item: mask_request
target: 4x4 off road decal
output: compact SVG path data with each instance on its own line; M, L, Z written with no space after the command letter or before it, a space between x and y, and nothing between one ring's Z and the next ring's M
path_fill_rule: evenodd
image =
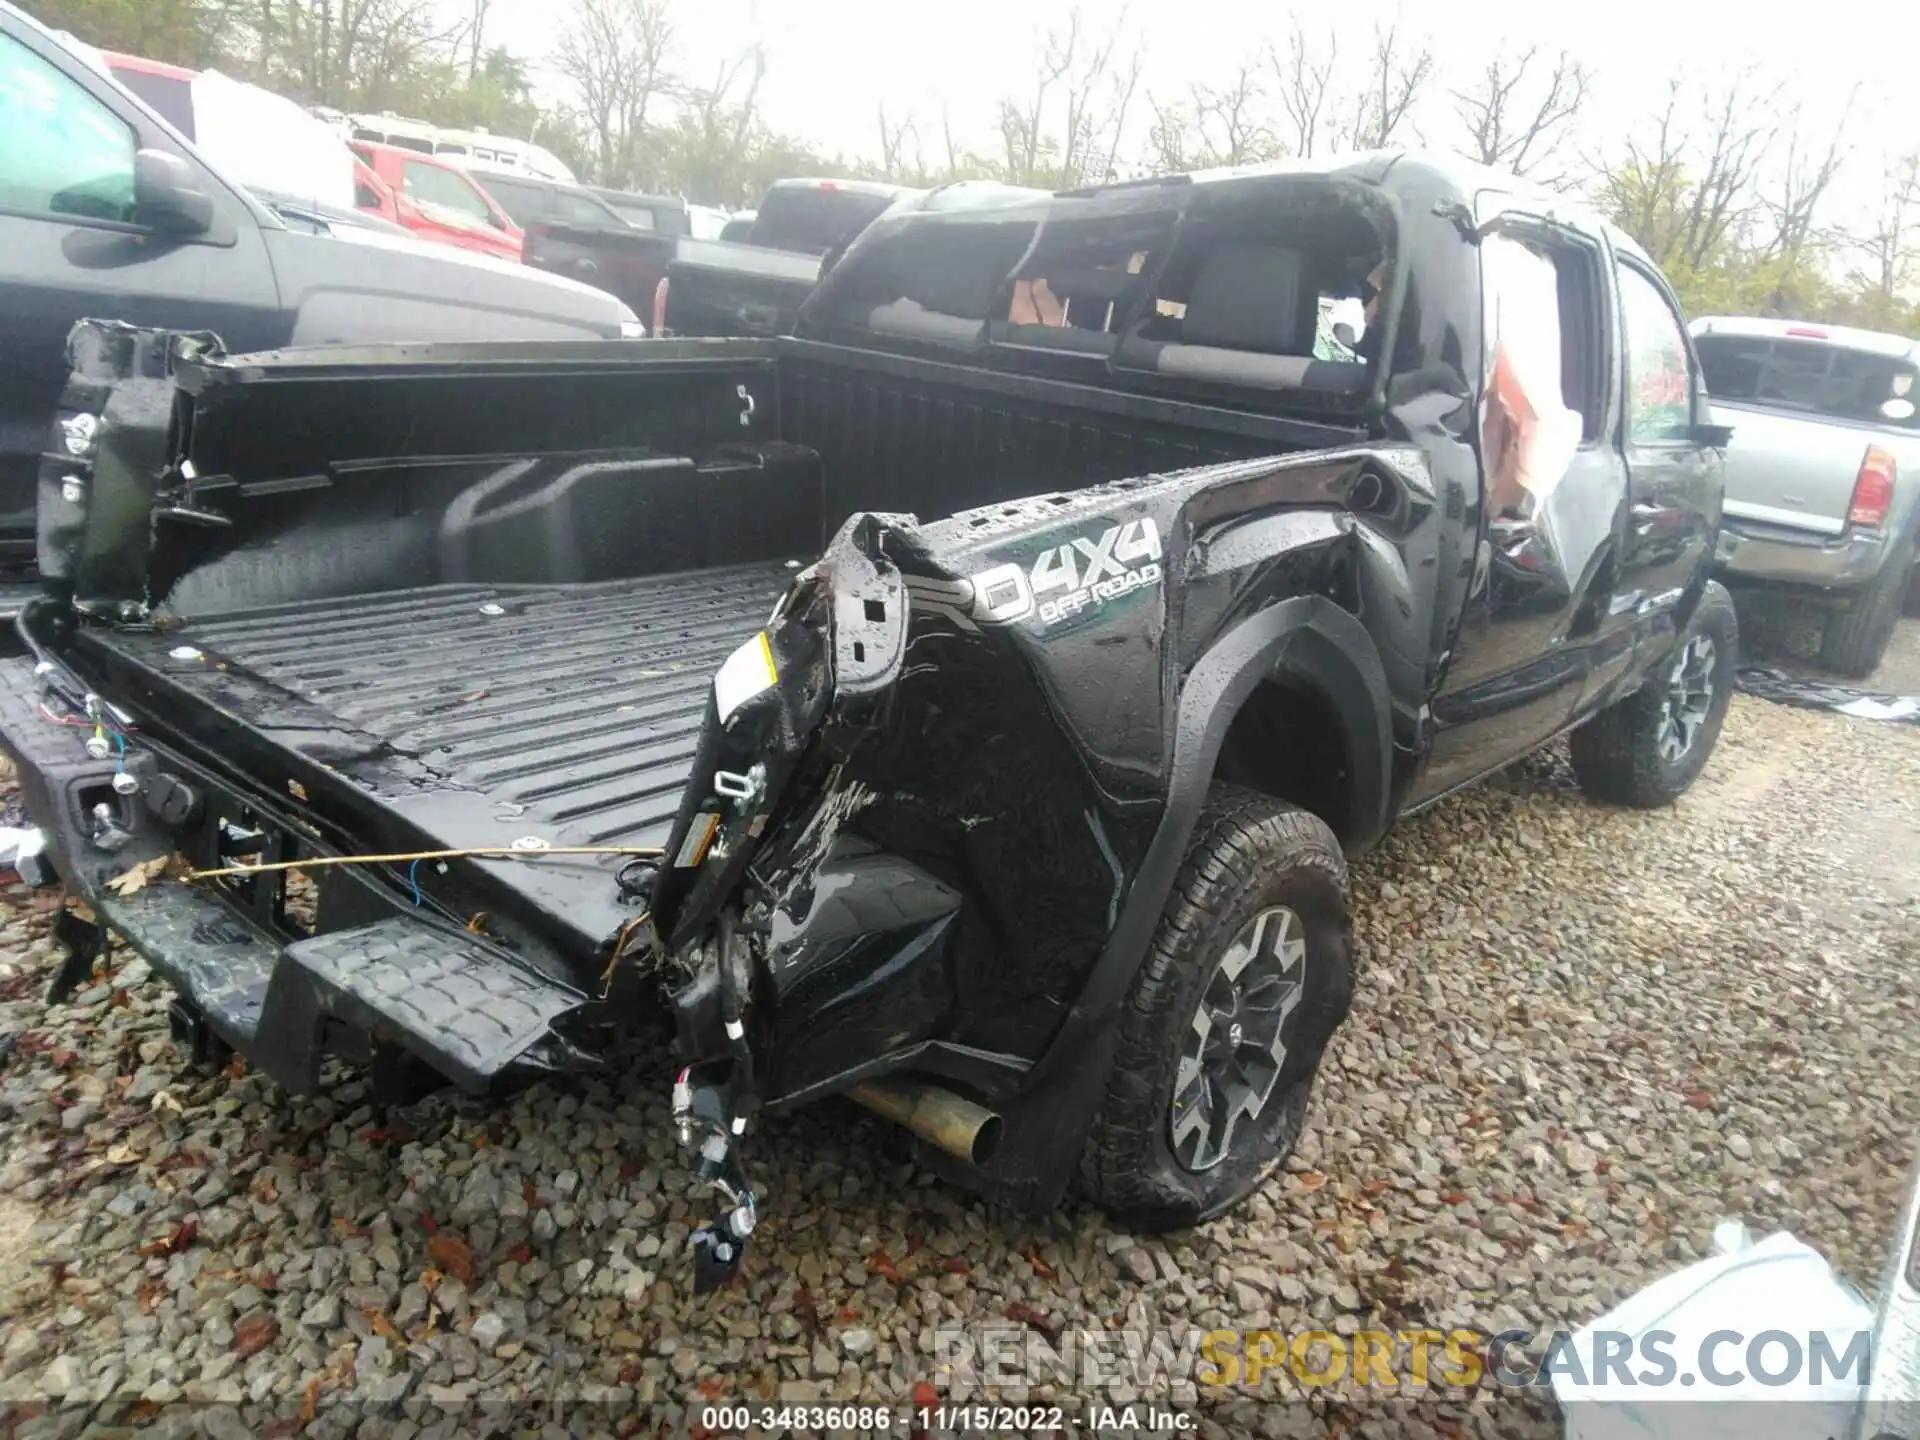
M906 580L913 608L948 618L963 630L977 631L981 624L1008 625L1035 614L1044 627L1097 611L1108 602L1157 583L1162 579L1160 538L1153 518L1143 517L1106 528L1096 537L1080 537L1046 548L1031 562L1007 562L979 572L966 579L942 580L908 575Z

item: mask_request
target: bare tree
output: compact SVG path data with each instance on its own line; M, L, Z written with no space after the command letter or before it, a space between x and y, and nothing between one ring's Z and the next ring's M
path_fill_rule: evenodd
M596 151L599 178L606 184L637 183L641 145L660 103L673 89L674 81L669 69L673 36L669 0L573 0L573 14L560 33L554 54L554 67L573 85Z
M1118 54L1126 16L1122 11L1103 35L1093 35L1077 7L1069 13L1065 28L1046 35L1033 80L1024 96L1002 98L998 113L1003 173L1010 182L1068 187L1111 178L1140 77L1141 57L1137 49L1126 58Z
M1313 39L1297 18L1284 46L1270 47L1268 58L1289 132L1281 138L1290 152L1305 157L1342 150L1385 148L1400 134L1436 73L1431 45L1402 34L1398 23L1375 29L1373 47L1362 70L1350 82L1341 80L1338 37L1330 30L1323 43Z
M1881 194L1870 230L1854 240L1866 263L1857 273L1856 282L1884 306L1898 298L1908 281L1915 256L1916 221L1920 221L1920 152L1911 152L1892 161L1883 172Z
M1307 34L1303 24L1296 18L1283 51L1279 46L1270 47L1268 59L1274 73L1279 100L1291 132L1285 139L1292 153L1305 158L1317 154L1323 142L1323 126L1327 123L1334 71L1338 54L1337 37L1329 32L1323 53Z
M1737 238L1759 206L1753 187L1778 132L1773 119L1779 86L1761 89L1751 68L1734 74L1721 89L1689 92L1682 78L1670 80L1666 102L1647 133L1626 138L1621 155L1598 162L1602 203L1610 215L1661 265L1683 264L1696 273Z
M911 114L890 124L886 106L883 101L878 108L878 124L882 155L882 167L887 179L894 180L924 181L927 173L917 121Z
M1357 150L1384 148L1393 140L1433 77L1436 63L1429 44L1402 36L1397 21L1383 30L1376 26L1374 47L1367 73L1367 82L1356 104L1350 142Z
M1552 163L1567 126L1585 100L1591 78L1587 68L1563 49L1548 63L1532 45L1512 58L1496 50L1473 88L1453 91L1457 114L1468 134L1467 153L1482 163L1526 175Z
M682 110L672 136L675 169L681 186L692 193L735 198L743 193L743 167L755 136L758 119L757 101L767 64L764 50L757 43L731 60L717 65L713 81L705 86L681 86L676 92Z
M1857 84L1850 93L1824 149L1804 144L1801 133L1801 114L1796 110L1788 122L1785 157L1772 185L1761 193L1760 204L1771 223L1760 252L1760 259L1784 261L1788 267L1796 265L1825 237L1816 232L1815 214L1841 167L1846 130L1858 92Z

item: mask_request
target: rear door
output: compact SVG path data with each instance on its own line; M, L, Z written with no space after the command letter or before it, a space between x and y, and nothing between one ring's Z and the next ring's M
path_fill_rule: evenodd
M1706 393L1677 303L1658 273L1622 255L1617 270L1624 358L1622 437L1629 479L1629 523L1623 550L1617 601L1622 610L1645 615L1674 605L1699 571L1720 521L1722 460L1718 452L1700 442L1699 427L1706 419Z
M263 348L284 342L276 286L254 212L121 90L44 35L0 11L0 555L23 558L32 552L37 459L66 376L65 339L76 320L88 317L124 320L153 327L214 330L234 350ZM142 148L167 150L186 159L215 203L215 223L207 235L181 239L163 235L140 223L134 200L134 156Z

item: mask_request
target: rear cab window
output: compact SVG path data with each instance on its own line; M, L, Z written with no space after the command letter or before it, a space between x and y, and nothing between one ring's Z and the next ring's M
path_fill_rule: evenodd
M1278 393L1313 404L1351 401L1369 393L1384 337L1394 268L1386 231L1349 190L1309 180L1196 200L1174 248L1156 274L1149 297L1114 349L1113 369L1140 378L1131 382L1178 393L1196 393L1200 387L1222 387L1249 402Z
M860 345L970 357L989 366L1180 399L1265 408L1352 411L1370 395L1385 335L1392 271L1385 204L1356 183L1289 180L1229 195L1197 195L1184 188L1143 186L905 217L864 234L822 283L805 315L803 332Z
M1707 333L1694 338L1708 392L1715 399L1845 421L1895 425L1920 430L1920 389L1914 364L1906 358L1844 346L1821 338Z
M857 234L891 206L894 197L826 185L774 187L764 197L752 227L751 244L820 256Z

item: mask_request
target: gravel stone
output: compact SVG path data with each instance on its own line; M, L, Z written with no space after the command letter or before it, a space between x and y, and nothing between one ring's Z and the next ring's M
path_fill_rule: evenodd
M98 984L127 1003L46 1008L54 909L18 886L0 886L1 1034L42 1037L8 1053L0 1083L0 1404L112 1392L96 1422L111 1434L144 1394L159 1434L282 1434L316 1380L317 1413L301 1434L454 1440L485 1419L500 1433L561 1437L542 1398L581 1398L682 1431L701 1403L906 1402L931 1375L937 1327L1372 1329L1575 1327L1710 1246L1719 1219L1794 1231L1868 1289L1877 1281L1920 1124L1920 731L1739 698L1702 781L1670 810L1634 813L1588 803L1555 748L1406 822L1353 868L1358 983L1352 1020L1331 1043L1300 1148L1238 1211L1183 1234L1138 1235L1076 1202L1032 1221L996 1210L919 1169L907 1136L837 1101L767 1120L752 1152L763 1220L739 1283L698 1300L689 1293L688 1235L713 1214L672 1141L665 1067L535 1085L483 1105L447 1092L396 1112L375 1111L364 1074L330 1060L318 1094L292 1098L252 1069L192 1072L167 1042L168 989L114 951ZM1332 1402L1279 1406L1188 1378L1184 1396L1208 1436L1396 1433ZM1439 1434L1551 1436L1556 1419L1534 1399L1484 1406L1421 1401L1410 1413ZM1064 1381L992 1398L1004 1403L1119 1402ZM78 1434L59 1406L15 1426L19 1436ZM1920 623L1906 621L1901 652L1920 655ZM184 1232L178 1254L138 1253Z

